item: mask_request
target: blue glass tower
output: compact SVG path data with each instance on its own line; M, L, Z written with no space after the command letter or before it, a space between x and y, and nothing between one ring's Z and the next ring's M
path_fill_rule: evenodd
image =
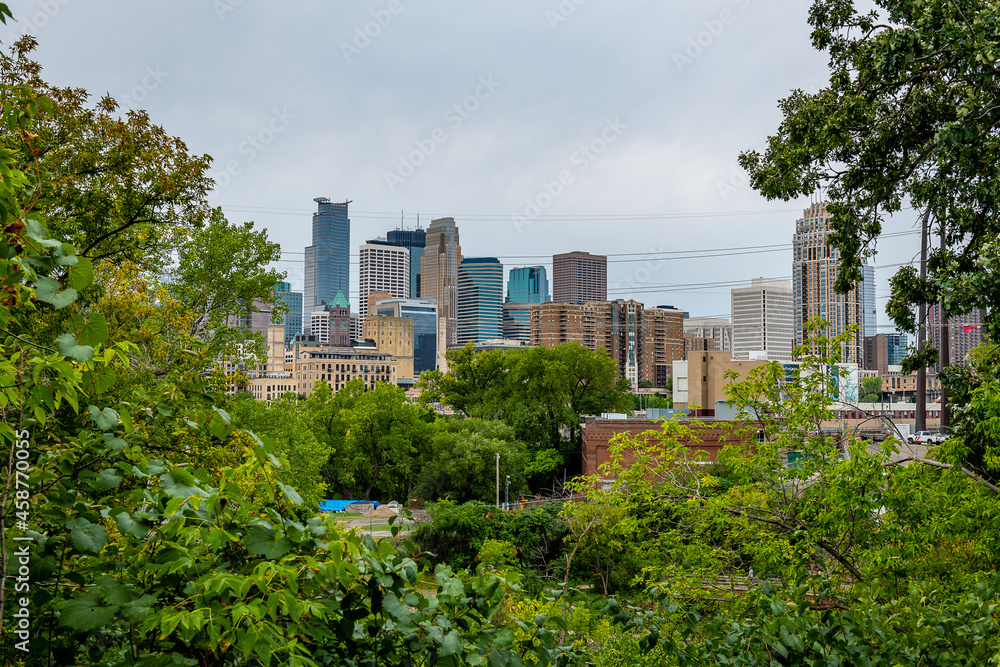
M387 232L387 242L409 249L410 273L409 298L416 298L420 297L421 279L421 264L426 244L426 233L424 229L408 230L397 229Z
M875 267L871 265L862 265L863 279L861 287L862 305L862 320L861 324L863 337L874 336L878 334L877 325L877 314L875 280Z
M303 318L307 321L311 312L323 302L332 303L338 291L349 295L350 273L350 221L348 217L348 202L332 203L325 197L319 197L314 200L318 205L318 211L312 215L312 245L305 248L305 285L302 308Z
M436 304L433 299L391 299L378 302L376 306L378 316L393 317L408 317L414 319L414 365L413 372L416 379L423 371L434 370L437 366L437 313Z
M462 345L470 341L483 341L500 337L502 330L503 267L497 258L480 257L478 258L463 258L458 268L457 308L458 322L458 344Z
M275 293L276 299L282 301L287 307L287 311L284 315L285 334L284 338L286 347L293 340L295 335L303 332L303 293L291 291L291 284L287 282L279 282L275 287Z
M545 267L541 266L530 266L528 267L512 268L509 272L507 296L506 303L544 303L550 301L549 288Z

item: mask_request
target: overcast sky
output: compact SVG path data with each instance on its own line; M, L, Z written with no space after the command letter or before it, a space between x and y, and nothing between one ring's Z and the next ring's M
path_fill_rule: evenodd
M310 244L313 197L351 202L353 260L361 243L400 225L451 215L458 223L464 256L498 256L506 267L551 263L551 254L576 250L609 255L609 298L635 298L649 305L673 304L695 316L729 316L731 287L745 286L752 277L790 278L792 229L808 200L769 203L748 186L736 160L741 150L762 147L781 119L777 103L795 87L814 92L827 82L826 57L810 48L806 1L700 0L660 3L620 0L511 0L483 3L420 0L320 1L217 0L142 2L119 0L7 0L18 22L0 29L5 44L22 31L38 36L36 56L48 81L114 95L125 107L146 108L154 121L185 141L192 152L212 154L217 187L210 199L236 221L252 220L282 246L290 283L302 288L302 248ZM918 234L883 240L877 259L879 308L884 307L892 265L911 261L918 248ZM899 216L888 231L914 230L915 215ZM351 301L356 304L357 272L354 266ZM892 330L880 311L880 331Z

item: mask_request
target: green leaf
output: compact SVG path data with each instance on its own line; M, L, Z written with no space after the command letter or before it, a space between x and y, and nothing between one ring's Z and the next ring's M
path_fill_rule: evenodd
M279 481L278 480L277 485L288 500L292 502L293 505L300 505L304 502L301 496L294 488Z
M86 595L82 597L62 603L59 619L60 624L82 632L93 630L106 625L113 619L118 607L114 605L108 605L102 606L94 595Z
M269 559L277 559L286 554L291 548L291 543L276 530L258 526L252 526L246 534L245 541L248 551L253 554L263 556Z
M71 333L67 333L56 339L59 345L60 353L64 356L69 357L80 363L86 362L92 359L94 355L94 348L87 345L78 345L76 336Z
M149 531L148 527L143 521L133 519L128 512L121 512L115 517L116 523L120 531L134 536L139 539L145 538Z
M105 446L111 451L120 452L126 448L127 444L124 440L116 437L110 433L104 433Z
M102 471L95 480L93 488L98 491L106 491L119 485L123 478L116 474L116 469L110 468Z
M35 295L38 300L48 303L58 310L69 305L75 301L77 297L77 291L71 288L60 291L61 284L55 279L45 276L40 276L35 281Z
M99 554L108 541L108 535L105 529L98 524L94 524L83 518L77 518L67 524L70 529L70 537L78 550L89 553Z
M88 407L88 413L93 420L102 431L107 431L118 425L118 414L110 408L99 409L92 405Z
M440 642L441 646L439 653L440 656L455 655L460 655L463 650L462 642L458 632L454 630L445 635Z
M78 291L88 287L93 281L94 274L92 261L87 258L77 256L77 263L70 268L68 279L70 287Z

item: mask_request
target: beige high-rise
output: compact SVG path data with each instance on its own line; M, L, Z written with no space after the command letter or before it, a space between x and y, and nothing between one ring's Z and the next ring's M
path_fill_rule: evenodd
M834 287L839 268L839 250L830 246L827 241L831 228L830 224L832 216L824 202L817 202L804 210L803 217L798 220L793 238L793 274L792 287L794 298L793 314L795 343L800 346L808 336L807 323L816 316L830 322L830 328L822 333L831 338L842 333L848 326L856 324L860 327L863 323L861 282L857 283L852 290L845 294L836 294ZM863 364L862 332L860 331L842 349L842 362Z
M454 219L449 217L433 220L427 230L425 250L421 266L421 298L434 298L437 305L438 327L438 368L444 371L448 370L445 355L448 345L457 345L457 299L458 269L462 256L459 240L459 231Z

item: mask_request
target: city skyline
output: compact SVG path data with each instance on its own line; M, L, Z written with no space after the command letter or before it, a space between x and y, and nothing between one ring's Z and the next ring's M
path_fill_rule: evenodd
M303 291L303 248L308 245L309 200L320 192L335 201L350 201L353 239L376 238L402 223L410 230L436 217L455 217L470 253L497 256L504 265L549 264L552 255L579 249L608 256L608 297L683 305L694 316L728 316L729 291L757 276L788 280L791 252L787 227L807 202L767 202L750 187L736 160L740 151L762 148L780 120L777 102L797 87L811 92L827 84L826 57L810 47L806 5L770 6L741 0L664 6L627 3L578 5L568 16L555 4L514 1L494 7L442 3L434 6L402 5L385 26L373 22L387 7L342 5L305 1L295 5L175 2L169 8L111 0L96 7L64 2L38 22L38 2L11 2L16 21L0 29L9 35L23 29L37 37L41 76L57 85L83 86L95 97L109 91L125 110L142 109L196 154L210 153L216 186L209 199L235 221L255 220L285 252L279 264L296 291ZM882 331L890 331L882 314L894 265L912 261L920 239L918 234L880 241L876 295ZM913 232L916 215L906 209L886 226L886 232ZM441 29L454 36L446 49L414 49ZM256 47L261 38L296 35L270 56ZM481 36L462 27L489 24L492 30ZM724 261L701 257L729 247ZM354 281L346 295L354 305L359 295ZM146 36L148 24L161 26L156 35Z

